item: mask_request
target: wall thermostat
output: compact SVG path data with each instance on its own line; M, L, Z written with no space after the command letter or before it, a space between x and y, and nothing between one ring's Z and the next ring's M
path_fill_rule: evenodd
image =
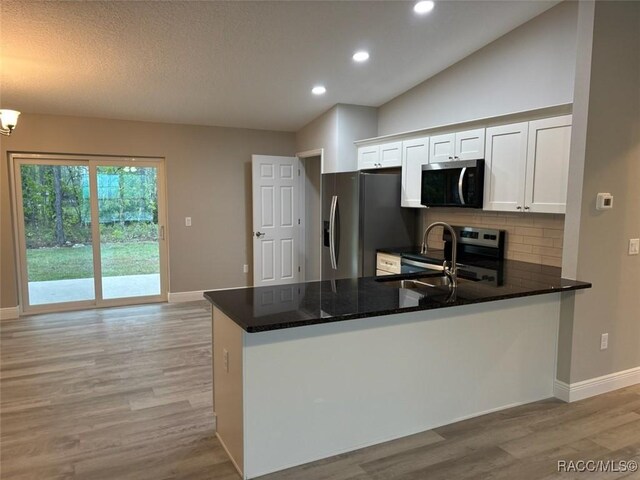
M612 209L613 205L613 196L609 193L597 193L596 210L601 210Z

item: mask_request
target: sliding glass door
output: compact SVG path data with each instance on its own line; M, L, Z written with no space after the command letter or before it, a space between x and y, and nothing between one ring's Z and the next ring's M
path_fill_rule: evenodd
M19 247L22 309L27 312L60 310L93 306L119 305L166 300L166 258L163 162L159 159L118 159L99 157L69 157L13 154L12 158L15 192L17 243Z
M88 165L72 163L20 163L19 168L21 193L22 227L24 244L26 283L30 305L41 305L71 302L93 302L95 298L93 259L93 244L91 230L91 216Z
M107 166L96 166L97 180L102 296L106 299L161 295L160 265L160 246L159 239L161 234L158 219L158 208L157 167L122 164L115 164Z

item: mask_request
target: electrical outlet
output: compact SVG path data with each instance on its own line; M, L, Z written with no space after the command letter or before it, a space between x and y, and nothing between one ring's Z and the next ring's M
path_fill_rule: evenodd
M629 240L628 253L630 255L638 255L640 252L640 239L636 238Z
M223 365L224 371L228 373L229 371L229 354L228 350L224 349L223 350Z
M191 227L192 223L192 221L191 217L185 217L185 226L187 227Z
M600 349L603 350L607 349L608 347L608 333L603 333L601 336L601 340Z
M243 273L248 273L249 271L249 266L248 264L244 264L243 267Z

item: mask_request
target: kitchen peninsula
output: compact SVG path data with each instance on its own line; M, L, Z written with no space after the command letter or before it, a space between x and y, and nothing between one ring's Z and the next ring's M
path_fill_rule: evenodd
M502 285L460 278L456 289L441 283L440 272L416 280L415 275L360 278L205 292L205 296L213 305L214 407L217 419L217 434L243 478L251 478L500 409L552 396L561 294L592 286L588 283L563 279L558 268L505 260Z

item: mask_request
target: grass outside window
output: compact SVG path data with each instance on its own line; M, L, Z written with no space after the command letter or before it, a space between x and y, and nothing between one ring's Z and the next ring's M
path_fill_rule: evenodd
M54 247L27 249L28 281L43 281L88 278L93 278L93 257L91 245L76 247ZM117 243L101 243L102 272L103 277L121 276L159 273L159 248L157 242L149 241L141 241L137 242Z

